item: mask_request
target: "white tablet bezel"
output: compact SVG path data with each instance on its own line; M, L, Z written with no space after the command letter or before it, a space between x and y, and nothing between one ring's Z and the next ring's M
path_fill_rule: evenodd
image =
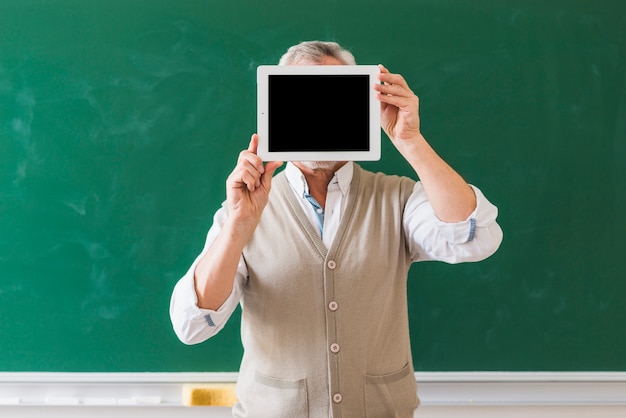
M257 123L258 145L257 154L265 161L374 161L380 159L381 151L380 102L377 98L373 86L379 82L377 76L381 70L375 65L330 65L294 66L262 65L257 68ZM366 151L322 151L272 152L268 149L269 127L269 90L269 75L368 75L370 88L369 97L369 129L370 149Z

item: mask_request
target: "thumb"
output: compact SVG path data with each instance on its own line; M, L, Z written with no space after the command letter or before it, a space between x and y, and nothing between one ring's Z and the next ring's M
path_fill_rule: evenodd
M262 176L261 180L264 185L269 188L270 183L271 185L271 180L276 170L283 165L283 161L271 161L273 162L268 162L265 166L265 171Z

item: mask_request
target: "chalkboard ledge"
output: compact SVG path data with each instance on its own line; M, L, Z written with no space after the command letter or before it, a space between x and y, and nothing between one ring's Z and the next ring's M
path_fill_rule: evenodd
M626 372L583 372L565 373L531 372L438 372L434 373L416 373L419 395L423 406L459 405L529 406L534 405L615 405L626 406ZM95 406L126 407L130 406L157 407L182 406L182 385L188 383L231 383L236 381L238 373L57 373L1 372L0 377L0 406L26 407L31 406Z

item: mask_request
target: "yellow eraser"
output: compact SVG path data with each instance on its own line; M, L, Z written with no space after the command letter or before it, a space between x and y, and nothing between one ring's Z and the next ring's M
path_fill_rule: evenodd
M232 407L237 401L235 389L236 384L187 384L183 385L183 391L182 398L184 406L213 406Z

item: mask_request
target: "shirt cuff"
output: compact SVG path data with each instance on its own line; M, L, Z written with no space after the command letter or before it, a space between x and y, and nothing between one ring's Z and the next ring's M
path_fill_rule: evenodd
M452 244L461 244L472 241L475 236L476 228L490 225L497 217L497 208L487 200L481 191L476 186L469 185L474 191L476 198L477 205L473 212L463 221L454 223L450 223L442 221L437 217L435 222L446 241Z
M221 307L216 311L199 307L195 287L194 278L195 262L184 277L182 277L176 285L173 293L170 305L170 315L175 332L181 341L187 344L195 344L204 341L219 332L225 325L233 311L233 306L238 304L234 290L229 297Z
M231 314L228 308L232 303L234 295L232 291L227 299L218 310L207 309L199 307L197 296L195 289L194 274L194 268L189 271L181 281L179 290L177 288L177 301L184 306L185 316L187 320L197 321L201 319L210 327L216 327L220 328L227 321Z

